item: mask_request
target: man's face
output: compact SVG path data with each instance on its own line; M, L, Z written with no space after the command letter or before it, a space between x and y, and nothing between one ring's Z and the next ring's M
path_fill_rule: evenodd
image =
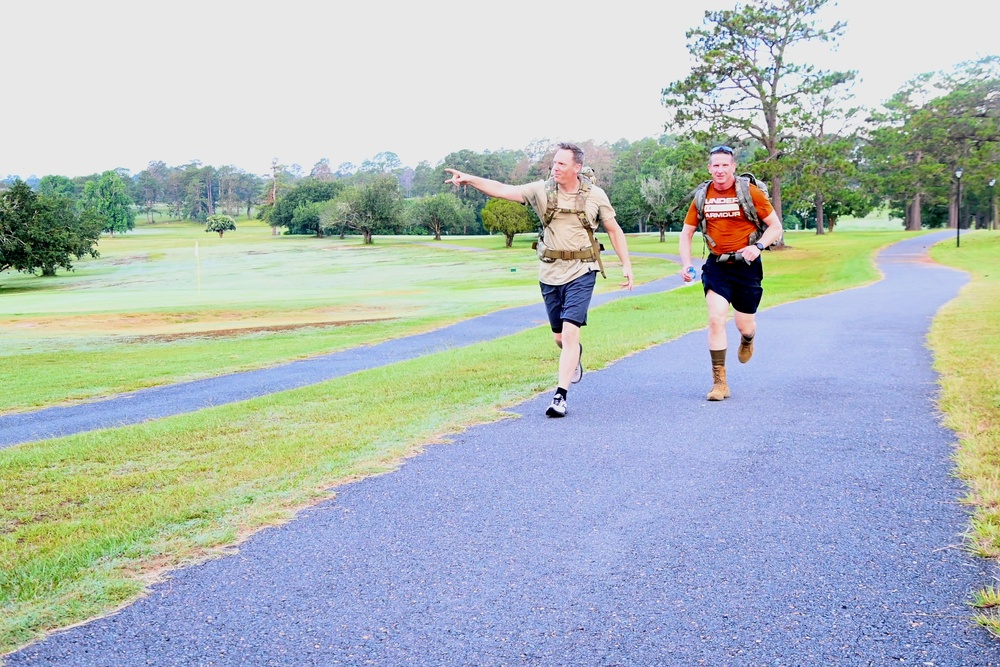
M574 162L573 152L567 149L558 149L553 157L552 170L554 180L561 188L575 190L578 186L578 175L583 166Z
M724 152L718 152L710 155L709 170L715 185L718 189L727 189L733 185L735 178L736 165L734 156Z

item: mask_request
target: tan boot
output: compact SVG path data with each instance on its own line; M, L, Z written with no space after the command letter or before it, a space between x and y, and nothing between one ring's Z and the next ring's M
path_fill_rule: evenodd
M730 396L730 391L727 384L726 377L726 371L724 366L712 366L714 385L711 391L707 395L707 400L712 401L720 401Z
M738 350L738 360L742 363L747 363L752 357L754 349L754 341L752 337L749 342L745 342L745 339L741 336L740 344Z

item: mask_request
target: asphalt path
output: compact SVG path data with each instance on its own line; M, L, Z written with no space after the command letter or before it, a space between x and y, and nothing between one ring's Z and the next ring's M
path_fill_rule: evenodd
M433 445L392 472L339 487L336 497L300 513L294 520L253 535L231 555L176 571L135 603L112 615L58 633L7 657L7 665L116 666L538 665L607 666L1000 665L1000 644L971 622L970 592L995 582L996 568L960 548L967 517L957 501L964 493L951 464L955 435L941 426L934 402L938 387L925 337L933 315L967 282L965 274L924 261L932 235L907 239L879 255L885 279L868 286L761 311L755 356L746 366L735 361L735 331L731 329L730 400L706 402L710 370L704 329L585 374L569 393L567 418L545 418L549 396L538 396L514 408L521 417L471 428L442 445Z

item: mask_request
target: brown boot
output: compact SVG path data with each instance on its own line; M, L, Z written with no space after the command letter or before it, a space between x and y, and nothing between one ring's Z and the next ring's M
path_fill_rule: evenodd
M730 391L727 384L726 377L726 371L724 366L712 366L714 386L711 391L707 393L707 400L712 401L720 401L730 396Z
M747 363L752 357L754 349L754 340L752 337L748 342L745 337L741 336L740 344L738 350L738 360L742 363Z

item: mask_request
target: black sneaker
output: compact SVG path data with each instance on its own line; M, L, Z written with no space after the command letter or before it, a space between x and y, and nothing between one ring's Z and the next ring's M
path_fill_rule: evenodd
M581 343L580 348L580 360L576 368L573 376L571 380L572 384L578 383L582 378L584 371L582 364L582 359L583 349Z
M551 404L547 409L545 414L549 417L564 417L567 411L566 400L564 396L557 394L553 398Z

